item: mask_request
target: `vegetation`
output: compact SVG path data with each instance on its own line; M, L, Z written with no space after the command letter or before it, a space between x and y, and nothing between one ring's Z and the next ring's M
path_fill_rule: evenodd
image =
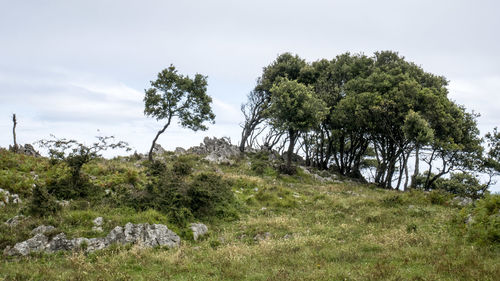
M152 158L156 140L176 118L181 126L195 130L207 130L205 123L214 121L207 89L207 77L197 74L193 79L179 74L173 65L162 71L145 92L145 115L167 122L154 139L147 158L139 154L111 159L103 159L99 153L107 149L128 148L125 142L114 142L112 137L100 137L90 146L71 140L53 138L37 143L49 150L49 158L23 155L21 151L0 149L0 188L22 198L11 202L6 192L0 192L0 222L19 215L17 224L0 223L0 250L28 239L36 226L51 225L56 228L45 234L50 237L63 232L70 238L104 236L116 226L128 223L163 223L182 237L181 247L144 249L139 245L116 245L91 253L80 252L36 253L26 257L1 257L0 262L0 280L405 280L497 280L500 272L500 194L489 194L488 188L500 173L500 135L496 128L482 139L476 124L477 115L448 99L447 79L424 71L421 67L390 51L382 51L371 56L343 54L331 60L322 59L311 63L289 53L279 55L263 72L242 108L245 117L239 149L242 153L223 164L216 164L196 154L177 155L169 151ZM209 233L195 241L189 225L195 221L209 225ZM102 232L92 227L95 217L103 217ZM489 181L481 182L480 175L488 175ZM366 171L371 171L372 178L366 178ZM411 160L415 161L410 175Z
M293 176L266 172L259 177L247 162L265 158L261 154L236 163L232 166L209 164L191 155L182 159L166 153L164 165L156 165L163 174L174 173L174 163L190 158L192 174L178 175L185 186L187 198L196 198L188 222L201 221L209 226L209 235L196 242L189 238L190 233L185 223L178 223L167 209L152 207L136 208L129 205L129 196L138 196L148 189L150 179L161 180L161 175L154 176L146 161L122 157L109 160L95 159L84 166L82 170L101 189L112 189L111 193L100 198L75 199L55 213L44 217L28 216L14 228L0 223L0 249L29 238L32 229L43 224L57 227L50 236L63 231L69 237L96 237L104 235L117 225L148 222L165 224L183 237L181 247L173 249L143 249L138 246L118 246L88 254L81 252L62 252L55 254L35 254L28 257L3 257L0 261L0 279L11 280L169 280L243 280L343 280L496 280L499 273L500 252L498 216L500 201L498 195L489 195L464 208L453 204L452 196L445 192L426 192L415 190L404 192L380 189L373 185L356 183L348 181L323 183L300 171ZM20 168L22 164L34 167L41 159L5 152L10 159L13 172ZM22 211L24 204L4 207L0 213L0 221L5 221ZM98 216L104 217L103 233L93 232L92 220ZM41 183L50 175L51 165L37 171ZM221 209L226 212L232 208L236 216L218 213ZM227 202L219 208L210 204ZM131 191L127 196L121 196L125 190Z

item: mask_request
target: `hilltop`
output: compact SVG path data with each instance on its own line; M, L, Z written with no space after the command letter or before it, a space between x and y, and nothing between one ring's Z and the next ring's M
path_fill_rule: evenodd
M62 232L69 238L85 237L92 238L104 237L117 226L133 223L163 224L181 237L180 246L145 248L138 244L114 245L102 250L87 253L84 249L51 253L32 253L26 257L3 256L0 262L0 280L495 280L499 274L500 200L498 195L487 195L481 200L464 200L446 192L412 190L405 192L379 188L374 185L356 182L327 171L318 171L312 168L299 168L295 175L278 174L276 167L280 161L265 153L252 151L245 156L225 155L209 158L199 150L157 151L153 165L140 155L108 159L97 158L82 166L82 183L91 193L65 198L57 197L58 184L67 182L70 168L64 161L56 163L47 158L17 154L0 149L0 188L18 195L20 200L1 206L0 219L0 250L30 238L33 229L42 225L55 227L46 235L53 237ZM34 191L42 186L49 190L47 199L61 207L42 216L32 212ZM208 233L195 241L189 224L197 221L208 226ZM102 216L102 231L95 229L93 221ZM3 223L20 214L18 224L8 225ZM232 161L220 161L226 157Z

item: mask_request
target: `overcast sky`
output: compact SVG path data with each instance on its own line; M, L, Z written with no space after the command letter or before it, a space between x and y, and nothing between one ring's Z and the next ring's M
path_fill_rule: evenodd
M196 133L172 125L158 141L169 150L179 146L188 147L200 143L204 136L229 136L234 144L239 140L241 116L239 108L264 68L280 53L291 52L311 61L323 58L330 59L344 52L371 54L379 50L394 50L430 72L447 77L450 81L450 97L467 108L480 113L479 126L483 134L500 124L499 96L500 90L500 4L496 1L421 1L271 1L168 1L84 0L78 1L0 0L0 146L5 147L12 143L11 116L15 112L18 117L18 143L31 143L51 135L89 141L96 135L114 135L140 152L145 152L162 124L143 116L143 92L159 71L173 63L183 75L199 73L208 76L208 93L213 97L216 122L209 131Z

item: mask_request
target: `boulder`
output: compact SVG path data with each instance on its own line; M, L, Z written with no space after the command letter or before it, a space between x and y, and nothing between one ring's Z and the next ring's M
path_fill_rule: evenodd
M8 204L17 204L22 203L22 201L19 196L18 194L11 193L7 190L0 188L0 207L2 207Z
M94 227L93 225L92 230L97 232L101 232L103 231L102 227L104 220L102 217L97 217L97 218L93 220Z
M48 242L48 238L43 234L36 234L35 236L25 241L15 244L15 246L11 248L6 248L5 253L10 256L15 255L20 255L25 256L32 252L39 252L44 251L46 247Z
M190 228L191 229L193 233L193 237L196 242L198 238L204 235L208 232L208 227L205 225L201 223L191 223Z
M40 234L44 234L51 231L55 229L55 227L53 226L47 225L49 226L41 225L31 231L32 236L33 235Z
M467 197L463 197L457 196L452 199L452 203L456 205L464 207L465 206L467 206L473 203L473 199Z
M234 162L231 158L240 155L239 148L236 146L231 144L230 139L224 137L219 139L215 137L213 138L205 137L203 142L198 146L189 148L188 152L200 155L206 155L205 160L213 163L222 164L233 164Z
M7 247L3 253L9 256L18 255L25 256L32 252L37 252L44 251L50 253L61 251L67 251L79 249L89 252L106 248L114 243L123 244L131 243L138 244L144 247L153 247L157 246L176 247L180 245L180 237L165 226L160 224L137 224L127 223L124 227L118 226L113 229L106 237L98 238L81 238L67 239L65 234L61 233L57 235L50 240L42 233L37 233L34 237L22 242L15 244L13 248Z

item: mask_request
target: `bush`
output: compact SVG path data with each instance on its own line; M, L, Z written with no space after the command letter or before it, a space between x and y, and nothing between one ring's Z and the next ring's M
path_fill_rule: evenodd
M492 244L498 246L500 245L500 195L495 194L493 195L487 195L482 199L478 200L474 209L472 209L472 219L468 228L468 235L471 240L476 241L481 244Z
M188 187L186 194L188 198L190 208L193 214L197 217L206 217L215 216L219 218L230 217L234 217L235 213L231 210L235 200L234 195L230 187L228 182L224 180L218 175L210 173L202 173L204 174L197 175Z
M433 188L445 191L463 197L468 197L473 199L477 199L481 198L484 194L486 190L487 186L480 183L478 178L473 175L469 173L452 173L449 179L439 178L434 184Z
M51 196L44 186L36 185L33 189L32 197L28 205L28 213L32 215L37 216L43 217L57 213L60 209L60 206L52 195Z
M431 204L440 205L445 205L451 197L450 193L448 193L442 190L431 190L433 191L429 192L427 197L429 201Z
M396 207L401 205L405 202L404 201L401 195L397 194L393 195L390 195L383 198L381 200L382 205L388 207Z
M186 176L191 174L192 173L194 164L192 159L187 156L183 155L178 157L177 157L173 163L173 167L172 169L175 174L179 176Z

